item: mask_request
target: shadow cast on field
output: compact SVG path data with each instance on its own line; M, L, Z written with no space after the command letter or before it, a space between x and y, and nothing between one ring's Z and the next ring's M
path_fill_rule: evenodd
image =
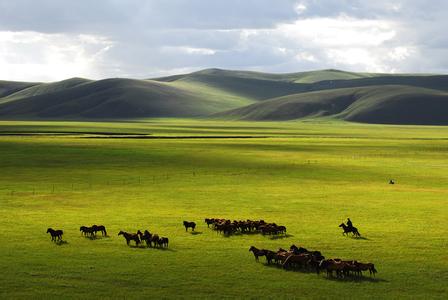
M353 236L349 238L352 238L350 239L361 240L371 240L369 238L365 237L360 237L362 236L356 237L358 236Z
M191 235L198 235L203 234L203 232L195 231L190 232Z
M86 239L91 240L96 240L107 239L111 237L107 235L105 236L85 236Z
M60 246L68 244L68 242L63 240L59 240L61 241L55 241L54 244L58 246Z
M285 235L281 235L271 236L270 239L273 240L283 239L287 238L294 237L294 235L288 234L283 234Z
M147 249L161 251L176 252L178 251L171 248L161 247L151 247L143 246L129 245L129 248L140 249L145 250Z
M331 277L324 276L325 279L333 281L342 282L351 282L349 283L358 282L370 282L375 283L386 282L390 282L387 280L383 279L374 277L366 276L352 276L340 278L334 277L335 276Z
M376 283L385 282L389 281L384 279L368 276L351 276L340 278L333 276L330 277L325 275L325 271L321 271L319 275L316 271L312 269L294 268L284 268L280 265L274 264L263 263L264 267L273 268L282 271L296 273L310 274L314 274L319 277L322 277L323 279L340 282L368 282Z

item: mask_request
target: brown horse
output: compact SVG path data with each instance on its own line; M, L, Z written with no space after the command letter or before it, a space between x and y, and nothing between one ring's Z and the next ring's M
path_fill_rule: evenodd
M373 275L374 277L377 272L373 263L364 263L356 262L354 263L359 269L359 271L362 275L362 271L369 271L369 272L371 276Z
M311 259L311 256L308 254L302 254L294 255L296 254L291 254L284 260L283 264L282 264L284 268L287 268L289 266L295 266L300 268L306 266Z
M51 241L57 242L62 240L63 230L55 230L51 228L48 228L46 233L50 233L51 237Z
M137 247L141 242L139 238L138 234L134 233L129 233L122 231L121 230L118 234L118 236L122 235L126 240L128 247L130 243L130 241L134 241L136 244Z
M333 271L335 271L338 278L342 278L344 269L346 267L346 263L343 262L339 260L328 259L326 260L322 260L320 263L319 268L322 269L326 270L327 274L327 278L329 276L333 277Z

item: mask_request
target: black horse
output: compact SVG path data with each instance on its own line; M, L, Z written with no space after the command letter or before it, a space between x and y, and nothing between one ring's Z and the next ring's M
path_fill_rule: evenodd
M194 231L196 226L196 223L194 222L183 221L183 224L187 232L188 230L188 228L192 228L192 231Z
M80 232L85 236L87 237L88 236L92 237L93 236L95 232L93 228L94 227L90 227L82 226L80 228Z
M349 227L343 223L338 226L344 230L343 235L348 235L348 233L352 233L355 236L359 237L361 236L356 227Z
M51 228L48 228L46 233L50 233L51 237L51 240L55 242L60 241L62 240L63 230L55 230Z
M92 228L95 235L96 235L96 233L100 231L101 232L103 236L107 236L107 232L105 226L101 225L92 225Z

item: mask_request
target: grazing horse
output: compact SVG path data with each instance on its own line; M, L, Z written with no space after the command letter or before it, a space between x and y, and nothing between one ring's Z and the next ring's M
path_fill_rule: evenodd
M81 226L80 229L81 234L85 235L83 236L91 235L93 232L91 227Z
M51 237L51 240L55 242L57 241L61 241L62 240L63 230L55 230L51 228L48 228L46 233L50 233Z
M196 223L194 222L183 221L183 224L187 232L188 230L188 228L192 228L192 231L194 231L196 226Z
M343 223L342 223L338 226L340 227L344 230L343 235L348 235L348 233L352 233L355 236L359 237L361 236L356 227L349 227L347 226Z
M266 254L265 250L261 250L253 246L252 245L249 249L249 252L252 252L254 256L256 261L259 261L259 257L261 256L265 256Z
M129 245L131 240L135 241L136 245L138 246L141 242L139 238L138 234L133 233L129 233L121 231L118 234L118 236L122 235L126 240L128 247Z
M107 236L107 234L105 226L101 225L93 225L92 228L95 235L96 235L97 232L101 231L101 232L103 236Z

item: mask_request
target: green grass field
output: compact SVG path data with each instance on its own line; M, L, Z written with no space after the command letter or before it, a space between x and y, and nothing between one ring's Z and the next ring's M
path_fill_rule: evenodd
M137 122L108 123L56 122L0 122L0 271L0 298L246 298L410 298L443 298L447 297L448 263L448 127L434 127L365 125L333 121L271 122L232 122L150 119ZM267 249L287 248L292 244L322 251L326 257L337 257L375 263L378 273L376 278L357 281L331 280L313 273L288 271L266 266L262 258L258 264L248 250L251 245ZM207 217L219 217L235 219L262 219L286 225L289 237L274 239L259 235L222 237L206 227L202 220ZM145 228L170 238L169 250L127 247L123 238L117 236L118 230L134 231ZM96 240L86 239L80 235L79 226L95 224L107 226L110 237ZM129 133L176 137L171 139L100 138L97 132ZM366 239L343 237L338 226L348 216ZM45 232L47 227L63 228L65 244L56 246ZM182 225L183 220L195 221L198 225L196 235L186 233ZM39 132L46 134L15 136L10 134ZM229 138L225 136L253 136L249 139ZM182 140L181 136L197 136L201 138ZM389 178L394 178L398 184L388 185ZM207 140L206 136L223 136ZM91 133L82 135L73 132Z

